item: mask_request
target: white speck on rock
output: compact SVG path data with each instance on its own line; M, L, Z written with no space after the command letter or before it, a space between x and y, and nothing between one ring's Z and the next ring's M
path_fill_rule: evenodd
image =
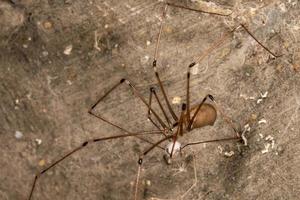
M146 180L146 184L147 186L151 186L151 181L150 180Z
M249 124L245 124L244 126L244 130L248 132L250 132L251 128Z
M262 150L261 153L264 154L269 152L269 149L271 145L269 143L265 143L267 144L264 144L265 149Z
M264 92L266 93L260 93L261 97L262 98L266 98L268 94L268 91Z
M181 97L177 96L172 99L172 104L176 104L177 105L181 103Z
M271 148L274 149L275 145L275 140L273 136L269 135L265 138L266 141L270 141L271 143Z
M147 55L145 55L145 56L141 58L141 63L144 64L145 64L149 61L150 57Z
M23 137L23 133L19 131L16 131L15 134L15 138L17 139L21 139Z
M72 51L73 46L71 45L67 45L69 46L66 46L63 53L66 55L70 55Z
M257 104L259 104L264 100L260 98L257 100Z
M72 85L72 82L69 80L67 80L67 84L70 85Z
M286 12L287 11L286 7L284 3L281 3L279 6L279 7L282 12Z
M230 157L234 155L234 151L230 151L228 152L224 152L224 154L226 157Z
M42 144L42 140L40 139L35 139L35 141L37 145L41 145Z
M191 69L191 74L194 75L198 74L199 72L199 64L194 65Z
M258 124L266 124L268 122L264 119L262 119L258 121Z
M244 146L247 146L248 145L248 141L245 135L247 133L245 132L250 132L250 128L249 124L246 124L244 127L244 131L242 132L241 137L244 143Z
M220 154L224 153L223 152L223 149L220 145L217 147Z
M44 57L48 56L49 53L47 51L43 51L42 54Z

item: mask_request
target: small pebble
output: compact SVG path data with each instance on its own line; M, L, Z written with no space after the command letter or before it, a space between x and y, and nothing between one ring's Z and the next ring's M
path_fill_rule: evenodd
M41 139L35 139L35 142L38 144L36 145L41 145L42 141Z
M66 45L64 52L62 52L66 55L70 55L73 47L72 45L68 45L67 47Z
M181 102L181 97L177 96L172 99L172 104L180 104Z
M234 151L229 151L231 152L224 152L224 154L226 157L230 157L234 155Z
M145 55L145 56L141 58L141 63L144 64L145 64L149 61L150 57L147 55Z
M257 115L256 114L252 114L251 116L251 120L253 120L253 121L257 119Z
M45 160L43 159L39 161L38 165L40 166L44 166L45 164Z
M15 134L15 138L17 139L21 139L23 137L23 133L19 131L16 131Z
M43 27L46 29L51 29L53 25L52 24L50 21L46 21L43 23Z
M269 152L269 147L272 145L268 143L266 143L265 145L264 143L265 149L262 150L261 153L264 154Z
M263 100L262 99L258 99L257 102L257 104L260 104Z
M268 94L268 91L266 91L266 92L262 94L261 92L260 94L262 98L266 98Z
M42 54L44 57L48 56L48 52L47 51L43 51Z
M149 41L147 41L146 44L148 46L152 43Z
M151 186L151 181L150 180L146 180L146 184L147 186Z
M70 85L72 85L72 82L69 80L67 80L67 84Z

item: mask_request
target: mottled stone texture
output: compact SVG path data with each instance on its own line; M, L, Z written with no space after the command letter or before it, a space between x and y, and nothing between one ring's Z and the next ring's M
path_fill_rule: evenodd
M299 123L300 101L299 51L300 29L300 3L296 0L257 0L169 1L193 8L232 14L226 17L215 16L169 7L162 34L157 63L161 78L170 99L185 101L186 87L186 73L188 65L204 54L211 45L241 23L245 24L254 35L273 52L283 56L274 59L241 28L228 36L226 40L192 69L191 84L191 104L199 103L206 94L212 94L224 112L243 128L248 123L251 131L246 132L248 146L233 142L193 146L184 149L181 156L177 156L171 165L166 165L163 159L164 152L157 148L145 157L139 190L140 199L243 199L250 200L299 199L300 192L300 131ZM88 110L95 101L123 77L129 78L147 100L150 86L156 87L161 101L162 97L153 72L152 63L161 16L164 6L163 1L145 0L64 0L17 0L19 1L0 1L0 155L0 200L22 200L28 197L35 174L88 139L119 134L123 132L89 115ZM32 199L57 199L80 200L84 199L119 200L132 198L134 181L136 176L138 155L150 145L136 138L107 141L88 145L39 178ZM96 108L96 112L131 131L155 129L147 119L147 109L124 85L110 95ZM180 138L181 143L228 137L232 135L232 131L219 115L214 126L196 130ZM171 104L179 115L180 105ZM148 138L156 142L160 137L156 136ZM195 187L189 190L197 177Z

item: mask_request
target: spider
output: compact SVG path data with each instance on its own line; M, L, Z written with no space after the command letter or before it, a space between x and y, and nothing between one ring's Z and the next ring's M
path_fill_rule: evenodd
M166 105L166 109L159 98L154 87L150 87L150 94L149 101L146 100L132 83L127 79L123 78L110 89L100 98L94 103L88 111L89 114L119 129L126 134L96 138L85 141L78 147L72 150L36 174L27 200L31 200L38 180L43 174L74 153L93 143L121 138L135 137L152 145L142 152L138 158L138 169L135 184L134 199L137 200L138 193L139 179L143 162L145 156L155 148L160 146L163 142L168 142L165 151L167 152L165 159L168 164L171 164L172 157L183 149L188 146L206 143L233 141L243 141L240 130L227 115L226 116L213 96L208 94L203 98L201 102L195 105L190 105L190 72L193 67L216 48L222 44L229 35L241 27L263 48L273 57L279 57L260 42L247 28L244 24L241 24L229 33L217 40L196 61L190 63L187 69L186 96L186 102L181 105L181 112L176 114L171 105L166 91L162 83L157 67L157 58L160 41L163 27L163 23L166 17L167 9L169 7L176 9L186 9L194 12L203 13L225 17L229 15L199 10L167 2L164 7L155 49L152 65L159 87ZM113 91L117 89L121 84L126 84L136 97L140 99L147 108L148 112L147 116L149 120L158 130L139 132L131 132L120 126L101 116L95 112L95 107L100 103ZM218 112L233 131L232 137L214 139L210 140L189 143L182 145L178 142L178 138L194 130L207 126L213 126L216 120ZM163 135L162 139L154 143L144 138L145 135ZM156 110L151 105L154 97L163 116L160 116Z

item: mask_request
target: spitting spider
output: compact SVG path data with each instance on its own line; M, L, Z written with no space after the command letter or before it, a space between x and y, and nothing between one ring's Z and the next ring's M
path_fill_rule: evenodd
M165 3L156 44L152 65L162 97L165 102L166 108L159 98L154 87L150 87L150 96L148 102L132 83L127 79L123 78L94 103L88 111L89 114L119 129L126 134L96 138L85 141L78 147L72 150L36 174L29 194L28 199L32 199L37 181L43 174L58 164L62 161L76 152L93 143L121 138L135 137L150 144L150 147L141 153L138 158L138 167L135 185L134 198L136 200L138 195L139 179L144 157L155 148L160 146L163 142L169 142L165 149L168 156L164 160L170 165L172 157L183 149L188 146L206 143L233 141L242 141L240 128L236 126L230 118L224 113L215 99L212 95L208 94L203 98L201 102L195 105L190 105L190 79L191 69L205 57L210 54L213 50L219 46L235 31L241 28L247 33L263 48L272 56L276 58L278 56L270 50L257 39L244 24L240 24L222 37L214 42L199 58L189 64L187 68L186 97L186 102L181 105L181 112L176 114L171 105L166 91L160 77L157 67L157 63L158 51L164 23L168 7L181 10L182 9L188 10L202 14L204 13L224 17L231 15L199 10L171 3ZM136 97L141 100L148 110L148 119L158 130L139 132L131 132L120 126L101 116L95 112L95 107L100 103L113 91L123 84L127 85ZM178 138L194 130L207 126L213 126L217 117L218 112L233 131L232 137L220 138L209 140L189 143L182 145L178 142ZM152 142L144 138L145 135L161 135L163 138L156 142ZM158 104L162 116L151 106L153 97Z

